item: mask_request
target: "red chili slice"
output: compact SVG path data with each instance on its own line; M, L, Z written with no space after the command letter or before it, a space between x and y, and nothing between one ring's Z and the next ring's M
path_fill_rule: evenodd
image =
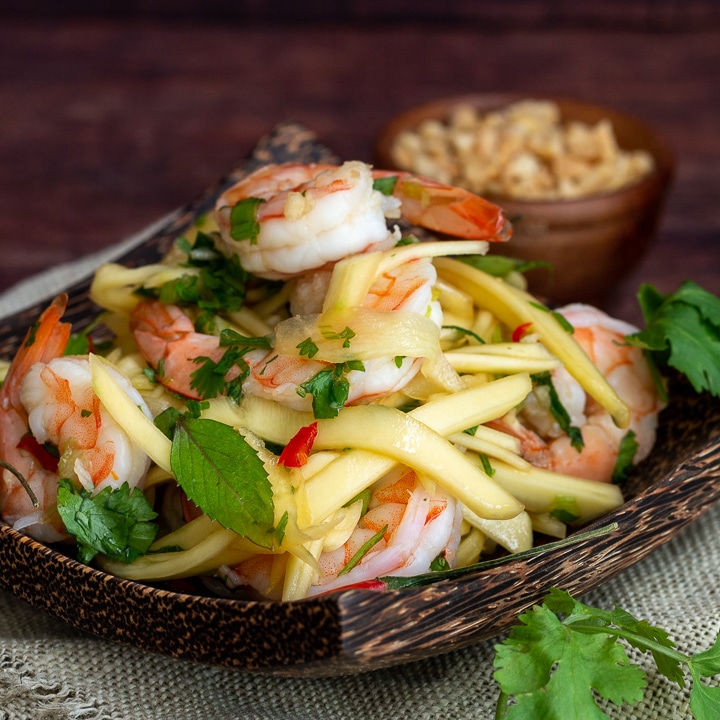
M58 458L49 451L42 445L30 434L25 434L17 444L17 448L28 452L34 456L37 461L41 464L44 469L56 473L58 468Z
M280 454L279 460L279 464L289 468L295 468L304 466L307 462L308 457L317 435L318 425L317 421L309 425L300 429L291 439Z
M527 333L529 329L532 325L532 322L528 322L520 325L515 328L512 334L512 342L519 342Z

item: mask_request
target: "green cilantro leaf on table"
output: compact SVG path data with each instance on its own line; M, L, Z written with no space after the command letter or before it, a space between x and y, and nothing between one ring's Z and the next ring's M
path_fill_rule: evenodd
M59 480L57 499L58 512L68 532L76 538L79 559L88 564L99 552L117 561L129 563L147 552L158 531L158 526L151 522L157 515L141 491L131 491L127 482L116 489L106 488L94 495L84 489L78 489L68 478Z
M697 392L707 391L720 398L720 299L693 282L685 281L675 293L664 295L650 284L642 284L637 297L643 313L646 327L641 331L627 336L626 341L649 351L654 362L660 366L670 366L685 374Z
M171 468L179 484L190 500L200 507L211 519L262 547L272 548L274 535L274 506L271 485L261 459L243 436L230 426L208 419L181 416L177 418L171 447Z
M495 720L535 720L540 717L549 720L601 720L609 717L598 705L596 697L602 698L618 706L635 704L642 699L645 687L645 671L631 663L620 640L641 651L651 653L660 673L682 687L685 683L681 665L687 665L693 681L690 698L691 710L696 720L709 720L720 717L720 688L707 685L702 681L720 673L720 635L711 649L693 656L687 656L677 651L667 633L617 607L612 610L603 610L583 604L564 591L552 588L542 604L535 606L520 616L519 621L502 643L496 646L495 677L501 688Z

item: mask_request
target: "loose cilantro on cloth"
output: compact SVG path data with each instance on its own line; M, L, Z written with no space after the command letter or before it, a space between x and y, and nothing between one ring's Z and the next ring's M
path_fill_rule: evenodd
M68 532L77 539L78 555L82 562L89 563L99 552L112 559L128 563L145 554L157 534L158 526L151 522L157 515L141 491L131 491L127 482L116 489L106 488L94 495L86 490L76 488L68 478L59 480L57 499L58 511Z
M720 299L693 282L686 280L675 293L664 295L650 284L642 284L637 297L645 319L646 329L626 337L628 344L636 345L650 352L655 362L660 366L668 365L685 374L697 392L707 391L720 398Z
M692 656L681 654L666 632L617 607L609 612L580 603L563 590L552 588L542 604L534 607L519 617L520 622L496 649L494 676L501 688L495 720L601 720L609 717L598 706L594 693L616 705L635 704L642 699L645 686L645 672L631 664L620 639L637 649L651 653L661 674L683 687L684 677L681 665L687 665L692 679L690 706L696 720L714 720L720 716L720 687L710 687L702 680L720 673L720 635L711 649ZM515 704L508 704L511 696Z

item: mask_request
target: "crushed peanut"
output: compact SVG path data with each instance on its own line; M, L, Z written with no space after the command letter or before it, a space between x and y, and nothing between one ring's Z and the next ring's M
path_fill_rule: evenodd
M425 120L413 131L405 131L399 134L392 148L392 159L398 167L482 194L534 200L575 198L613 191L636 182L650 173L655 165L652 156L644 150L628 151L619 148L610 120L603 119L593 125L574 121L562 124L559 105L549 101L523 100L496 111L483 114L466 105L454 108L446 124L436 119Z

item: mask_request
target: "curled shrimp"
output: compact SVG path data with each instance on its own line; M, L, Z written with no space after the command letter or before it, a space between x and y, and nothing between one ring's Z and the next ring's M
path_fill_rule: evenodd
M59 322L64 306L63 299L55 301L40 319L34 341L24 346L11 365L8 378L2 390L2 454L5 461L13 470L4 470L1 502L2 514L6 521L41 540L52 541L64 538L64 529L55 509L59 476L73 478L91 493L107 487L117 487L126 482L132 487L140 485L151 461L129 438L102 406L92 387L90 366L87 356L62 356L71 326ZM139 393L126 380L125 390L150 418L150 413ZM18 475L22 477L38 500L36 508ZM56 454L45 451L46 447L56 448Z
M634 433L637 446L633 459L634 464L647 457L654 443L659 413L663 406L647 361L641 349L624 343L625 336L638 331L634 326L613 318L596 308L580 303L558 309L574 328L574 337L630 409L630 428L618 428L604 409L588 396L563 367L552 371L553 385L569 416L570 424L581 430L583 445L581 450L576 449L570 436L561 429L548 410L549 401L542 391L536 389L526 402L521 415L522 425L515 423L512 431L520 437L525 455L534 464L567 474L605 482L612 480L622 441L629 429Z
M387 575L412 576L429 572L433 561L441 555L450 567L454 566L457 548L459 544L462 510L460 503L441 491L428 492L411 469L380 480L373 489L367 511L347 541L340 547L322 553L319 559L321 575L309 591L310 596L365 582ZM359 560L353 567L347 567L364 545L379 535L383 529L382 536Z
M202 398L193 378L198 368L198 358L207 358L219 364L225 352L217 336L196 332L192 321L179 307L149 300L138 303L131 313L130 326L141 353L157 371L157 379L171 390L195 399ZM243 393L271 399L298 410L310 410L313 396L298 394L298 388L322 371L335 365L301 356L280 354L273 349L254 349L243 355L241 365L230 368L225 376L226 381L231 381L244 371L248 374L243 381ZM420 258L386 271L371 287L362 307L384 311L403 310L429 316L439 328L442 315L439 304L433 297L433 287L437 277L435 268L430 259ZM423 358L391 358L379 357L363 361L364 369L352 369L346 375L350 390L345 404L366 403L379 396L401 389L420 371ZM330 274L315 273L299 278L292 307L296 312L311 313L322 300ZM305 282L313 289L310 293L302 290Z
M67 294L57 297L28 331L19 350L13 360L0 390L0 457L5 465L0 476L0 512L6 521L19 529L24 528L39 539L51 542L65 538L64 528L58 514L50 512L56 501L57 489L57 477L54 471L56 460L29 436L27 412L21 401L21 384L28 371L37 363L43 363L64 353L72 326L61 321L67 302ZM29 488L29 493L18 475L22 478Z
M327 165L274 165L263 167L224 192L216 203L216 218L226 250L231 254L237 254L243 267L255 275L269 279L285 279L335 262L348 255L391 248L399 238L397 231L388 231L386 219L404 217L410 222L430 229L468 239L499 240L509 237L509 226L498 207L469 192L405 173L374 171L364 163L352 160L338 167ZM392 193L387 195L373 187L375 180L391 180Z
M321 572L307 594L311 596L365 583L387 575L411 576L429 572L433 561L441 555L450 566L454 566L460 535L462 512L460 503L439 491L432 493L428 492L419 481L414 471L406 468L377 482L372 491L367 510L344 543L321 553L317 563ZM278 560L271 555L261 555L249 559L232 568L222 568L225 581L230 587L248 586L253 588L266 597L280 591L272 577Z

